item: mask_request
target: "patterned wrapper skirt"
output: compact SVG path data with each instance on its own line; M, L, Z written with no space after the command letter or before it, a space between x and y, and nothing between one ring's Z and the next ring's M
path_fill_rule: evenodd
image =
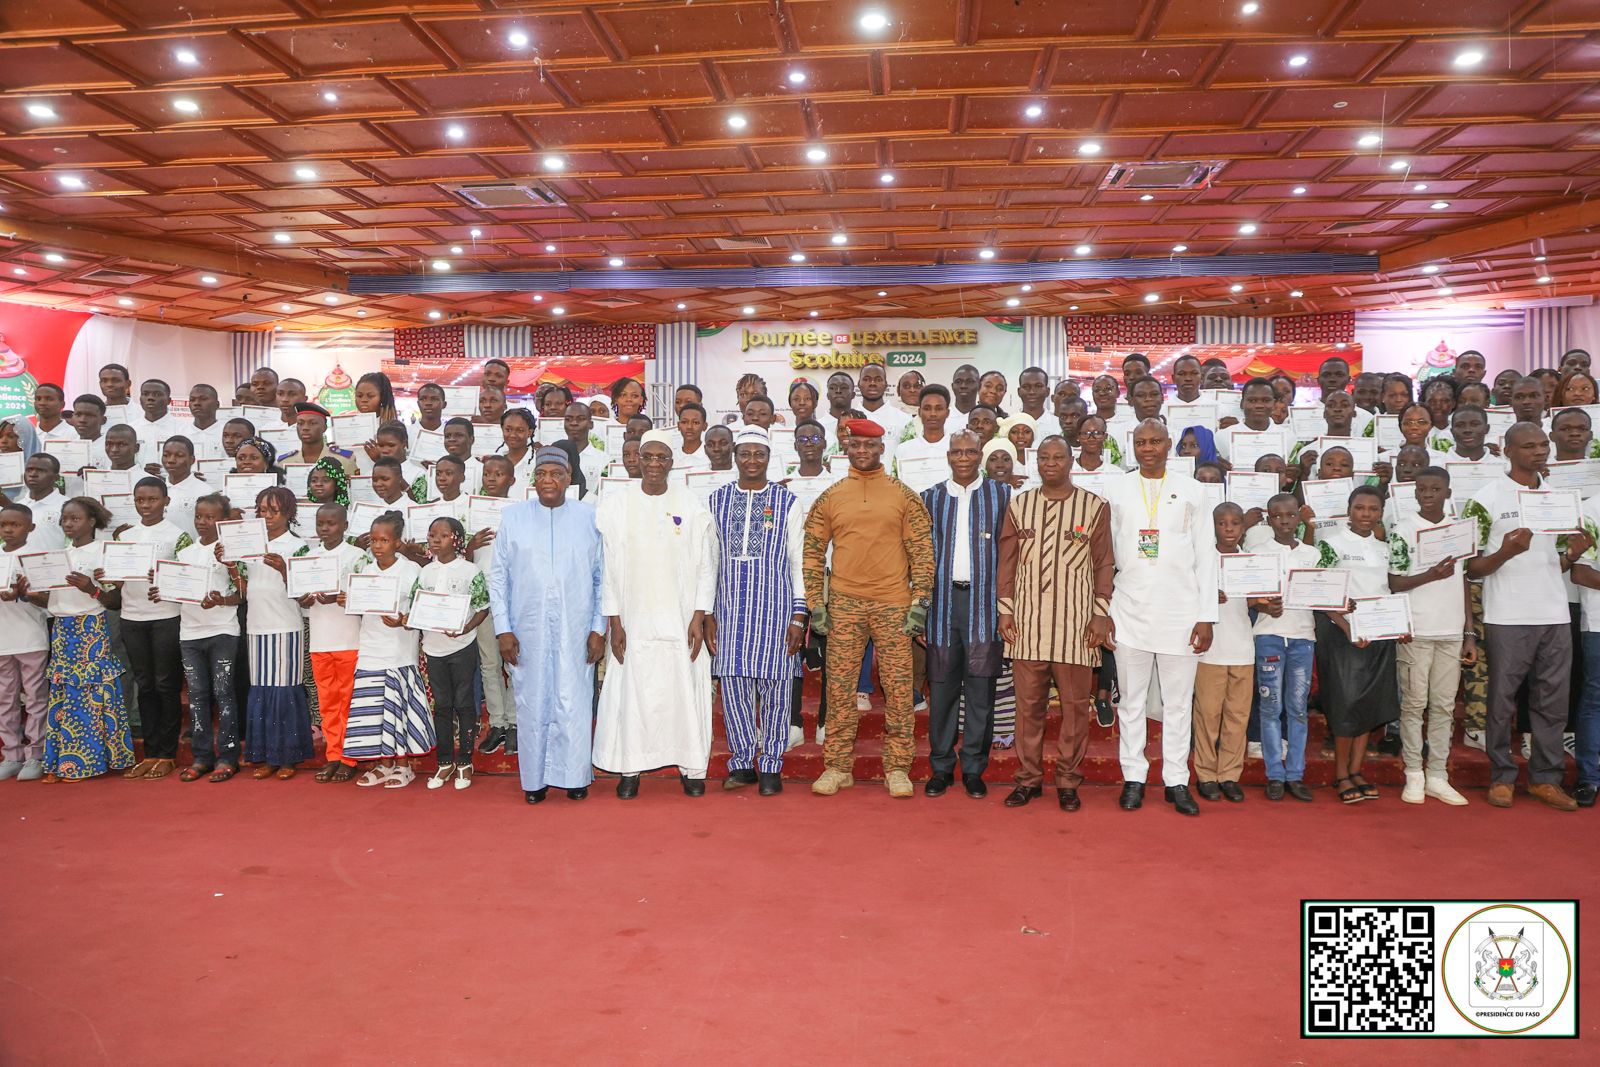
M306 656L304 633L294 632L248 635L250 689L246 707L246 740L244 758L246 762L281 767L290 766L312 758L314 753L310 714L304 685Z
M381 670L356 669L353 693L343 746L344 757L358 761L426 754L435 748L435 736L429 700L422 673L415 666Z
M102 613L52 619L51 653L48 671L49 693L44 769L66 779L87 778L132 766L135 761L130 724L119 678L123 667L112 651L107 616Z

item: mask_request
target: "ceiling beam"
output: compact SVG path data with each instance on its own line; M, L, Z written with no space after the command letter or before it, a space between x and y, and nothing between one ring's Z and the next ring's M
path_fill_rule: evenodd
M1600 200L1586 200L1511 218L1497 220L1449 232L1379 256L1380 270L1386 274L1429 263L1454 259L1508 247L1524 242L1566 234L1600 225Z
M243 250L219 250L162 239L148 239L107 233L75 225L46 223L9 218L0 220L0 237L37 243L52 249L167 264L174 267L210 271L266 282L276 282L303 288L347 291L348 284L346 274L307 264L293 263L262 256Z

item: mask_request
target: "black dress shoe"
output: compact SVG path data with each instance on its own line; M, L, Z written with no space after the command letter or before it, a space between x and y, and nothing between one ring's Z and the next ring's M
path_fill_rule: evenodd
M782 775L776 772L761 772L758 776L758 792L760 796L772 796L782 792L783 788Z
M1145 783L1139 782L1124 782L1118 803L1121 809L1127 811L1137 810L1142 806L1145 790Z
M543 787L537 790L525 791L525 799L526 803L533 805L541 803L545 800L548 792L548 787Z
M511 756L517 755L517 730L515 726L510 726L505 731L504 750L506 755Z
M1075 812L1081 808L1081 801L1077 789L1057 788L1058 806L1065 812Z
M705 792L705 779L692 779L680 773L680 782L685 795L691 797L702 797Z
M1017 785L1004 800L1004 805L1010 807L1018 807L1025 806L1032 799L1042 796L1042 786L1025 786Z
M1574 798L1579 807L1587 808L1595 806L1597 797L1597 785L1584 783L1577 786L1573 793Z
M639 794L640 780L640 775L625 775L620 777L616 789L616 794L619 799L626 800L636 799Z
M1303 782L1298 780L1286 782L1285 787L1289 795L1298 801L1309 802L1313 801L1313 793Z
M1164 793L1166 801L1174 806L1178 813L1188 816L1196 816L1201 812L1187 786L1181 786L1166 787Z
M1108 728L1115 724L1116 712L1109 700L1102 698L1097 698L1093 701L1096 713L1097 722L1100 727Z
M589 792L588 787L580 787L566 790L566 796L571 800L582 800L587 798Z
M929 778L924 787L925 797L938 797L943 795L952 783L952 777L935 773Z
M1221 800L1222 792L1217 783L1210 781L1199 781L1196 786L1196 790L1201 798L1211 802Z
M1245 801L1245 795L1237 781L1223 781L1218 784L1223 796L1230 802L1239 803Z
M979 799L986 797L988 792L986 784L980 775L963 775L962 780L966 793L970 798Z
M1280 780L1269 780L1266 785L1266 796L1268 800L1277 801L1283 798L1285 791L1285 783Z
M505 731L502 727L491 726L485 734L478 747L478 752L489 753L497 750L505 743Z
M722 787L726 790L731 790L757 784L757 773L752 767L742 769L730 769Z

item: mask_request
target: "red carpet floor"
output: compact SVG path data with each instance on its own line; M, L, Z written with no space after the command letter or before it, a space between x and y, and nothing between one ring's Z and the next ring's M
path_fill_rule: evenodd
M1134 815L1116 810L1114 788L1087 788L1085 810L1068 817L1048 797L1019 812L960 795L892 802L876 783L825 800L792 783L777 799L719 790L690 801L671 779L647 779L640 800L624 805L604 782L581 804L559 795L528 809L513 778L484 777L469 792L369 791L300 779L291 782L0 784L0 1065L35 1064L888 1064L929 1062L1327 1064L1373 1062L1489 1063L1491 1055L1576 1063L1583 1041L1548 1041L1507 1051L1481 1041L1335 1042L1298 1039L1298 902L1303 896L1581 896L1593 879L1595 816L1553 814L1521 796L1514 810L1462 809L1403 806L1391 789L1380 802L1343 809L1319 789L1317 803L1210 805L1192 821L1155 802ZM1584 991L1600 988L1593 951L1579 965ZM1593 1044L1598 1013L1585 1005L1582 1031Z

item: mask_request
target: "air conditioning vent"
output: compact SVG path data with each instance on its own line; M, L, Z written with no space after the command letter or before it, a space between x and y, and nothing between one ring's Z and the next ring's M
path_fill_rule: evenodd
M1226 164L1224 160L1207 161L1170 161L1126 163L1112 163L1100 185L1102 190L1193 190L1206 188Z
M278 316L271 315L254 312L236 312L228 315L214 317L211 322L247 326L260 325L277 321Z
M1351 220L1331 223L1323 228L1322 233L1335 234L1364 233L1374 233L1381 232L1393 224L1387 220Z
M610 309L618 309L636 306L639 301L613 297L606 297L589 301L590 305Z
M720 250L741 251L770 249L774 247L767 238L753 237L719 237L713 242Z
M82 282L87 282L109 286L127 286L150 278L149 274L120 271L102 268L78 277L75 281Z
M565 201L552 189L543 183L535 181L520 181L516 182L468 183L445 186L474 208L490 209L565 207Z

